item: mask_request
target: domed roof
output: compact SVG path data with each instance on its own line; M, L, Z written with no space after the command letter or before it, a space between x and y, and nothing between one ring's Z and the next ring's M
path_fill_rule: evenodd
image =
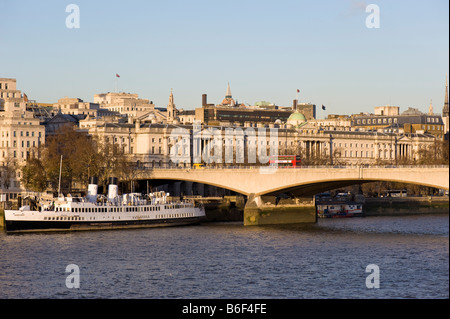
M231 98L225 98L224 100L223 98L222 105L229 105L234 106L236 104L234 100Z
M301 113L297 111L293 113L289 116L288 121L292 120L293 121L301 121L306 122L306 117Z
M267 106L265 107L269 106L273 105L273 104L267 101L258 101L260 102L256 102L255 105L256 106L262 107Z
M306 124L307 122L306 117L301 113L298 110L296 111L290 115L286 123L286 124L291 125L298 128Z

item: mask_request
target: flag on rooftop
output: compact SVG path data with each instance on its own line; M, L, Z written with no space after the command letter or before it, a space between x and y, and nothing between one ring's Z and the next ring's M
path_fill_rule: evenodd
M322 110L326 110L326 108L323 104L322 106Z
M116 77L120 78L120 75L118 74L116 74Z

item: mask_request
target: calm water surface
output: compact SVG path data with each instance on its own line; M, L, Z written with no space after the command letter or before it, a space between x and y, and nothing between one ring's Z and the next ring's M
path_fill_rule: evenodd
M316 225L298 225L255 227L245 227L240 223L207 223L195 226L128 230L55 233L41 233L10 235L0 232L0 298L294 298L449 298L449 215L421 216L373 217L342 219L321 219ZM380 268L380 289L366 288L366 267L374 263ZM80 287L71 289L66 287L66 267L75 263L80 269Z

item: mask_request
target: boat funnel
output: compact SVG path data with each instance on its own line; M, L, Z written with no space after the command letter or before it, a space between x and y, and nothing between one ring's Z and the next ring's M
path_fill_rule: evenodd
M98 190L98 178L96 177L90 177L89 181L87 198L89 202L96 202L97 198Z
M111 177L110 179L109 177L108 195L108 200L113 200L117 197L118 193L118 187L117 182L118 184L118 179L115 177Z

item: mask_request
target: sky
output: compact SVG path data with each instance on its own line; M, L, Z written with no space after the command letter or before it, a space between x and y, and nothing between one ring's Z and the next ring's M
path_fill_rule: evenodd
M234 99L246 104L267 101L282 106L290 106L299 89L298 101L317 104L317 118L324 118L330 114L351 114L374 111L374 106L391 105L399 106L401 113L411 106L427 113L431 99L436 113L441 113L444 101L445 81L449 68L449 4L447 0L373 0L369 2L349 0L270 0L214 0L120 1L44 0L38 1L0 0L0 77L17 78L17 89L27 94L28 98L43 103L54 103L62 97L77 97L93 103L94 94L110 92L119 91L139 94L140 98L150 99L158 108L167 106L171 88L177 108L190 109L200 107L202 94L208 94L208 103L219 104L225 96L228 81ZM67 28L66 19L74 12L65 10L70 3L79 7L79 28ZM365 12L370 3L379 7L379 28L367 28L366 20L373 21L374 11Z

